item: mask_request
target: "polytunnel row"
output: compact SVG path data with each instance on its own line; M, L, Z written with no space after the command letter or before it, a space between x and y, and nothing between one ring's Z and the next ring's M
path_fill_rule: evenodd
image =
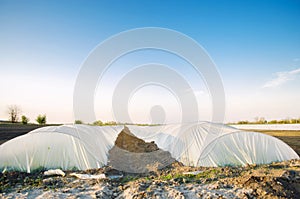
M187 166L220 166L231 165L236 166L256 163L261 164L300 158L295 151L282 141L274 137L259 133L242 131L237 129L220 124L215 124L207 122L201 122L202 123L175 124L156 126L143 126L129 125L128 127L131 133L147 142L151 141L155 141L159 148L170 152L173 157ZM108 152L112 148L117 137L125 126L100 126L78 125L63 125L59 126L42 127L22 136L20 136L0 145L0 168L2 172L8 170L16 170L29 172L36 169L43 168L60 168L64 170L74 169L83 170L102 167L108 163Z
M158 145L162 149L170 152L175 159L187 166L225 166L229 165L234 166L244 166L247 164L267 164L273 162L294 159L298 159L299 157L295 151L284 142L274 137L265 134L254 132L242 131L238 129L221 124L217 124L206 122L201 123L179 124L159 126L149 127L143 127L133 126L129 127L130 131L146 141L154 140Z

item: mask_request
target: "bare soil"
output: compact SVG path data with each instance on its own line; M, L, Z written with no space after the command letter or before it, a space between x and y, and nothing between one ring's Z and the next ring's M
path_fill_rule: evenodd
M175 160L168 151L160 150L157 145L153 142L146 142L132 134L126 126L119 134L115 142L114 146L109 152L109 157L108 164L115 169L131 173L146 173L154 170L161 169L168 165L172 164Z
M109 199L114 198L123 199L137 198L135 199L150 198L174 198L178 199L189 198L254 198L260 199L269 198L299 198L300 192L300 160L293 160L263 165L250 165L246 167L188 167L175 163L161 170L144 174L133 174L123 173L122 179L86 180L77 179L73 176L69 174L74 171L66 171L66 176L44 176L42 171L30 174L19 172L11 172L0 174L0 198L96 198ZM96 174L104 173L107 175L112 170L109 166L104 168L82 171L79 173ZM185 173L186 172L201 171L195 175Z
M137 153L142 153L153 152L159 150L158 146L153 142L150 142L148 143L132 134L129 130L128 127L125 126L125 127L119 134L115 142L115 146L116 146L127 151Z
M0 145L7 141L16 137L19 136L23 135L33 130L41 127L40 125L30 124L26 125L20 124L0 124Z

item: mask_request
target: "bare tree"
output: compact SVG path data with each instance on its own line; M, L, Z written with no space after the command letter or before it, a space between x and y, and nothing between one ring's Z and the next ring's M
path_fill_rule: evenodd
M18 122L20 114L21 114L21 109L16 105L11 105L9 106L8 107L9 122L10 120L13 124L14 123Z

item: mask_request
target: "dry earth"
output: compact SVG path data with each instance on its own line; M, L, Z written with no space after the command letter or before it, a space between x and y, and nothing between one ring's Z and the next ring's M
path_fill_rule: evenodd
M177 163L175 163L167 168L146 174L135 174L123 173L123 178L119 179L89 180L80 180L70 175L71 171L67 171L66 177L48 177L43 175L43 172L38 172L31 174L15 172L0 174L0 198L207 198L299 198L300 194L300 161L297 160L283 162L266 165L250 165L246 167L200 168L185 167ZM79 173L97 174L104 173L108 176L123 172L114 171L110 166L104 168L85 171ZM196 175L183 173L189 171L201 171Z
M42 127L38 125L31 125L13 124L0 124L0 145L7 141L16 137L27 133L33 130Z
M131 133L126 126L120 133L117 138L114 146L109 152L109 158L108 165L109 165L116 169L132 173L143 173L158 169L161 169L168 165L172 164L175 160L168 151L160 150L157 145L153 142L148 143L143 140L138 138Z

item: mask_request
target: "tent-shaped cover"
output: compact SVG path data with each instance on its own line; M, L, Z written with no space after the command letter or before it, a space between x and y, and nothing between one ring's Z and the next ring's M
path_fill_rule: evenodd
M172 157L188 166L220 166L231 165L236 166L250 164L261 164L300 158L297 153L286 144L280 140L271 136L259 133L242 131L228 126L206 122L201 123L175 124L156 126L142 126L129 125L128 127L131 133L148 142L153 141L162 149L171 153ZM63 125L40 128L6 142L0 146L0 169L2 172L9 170L30 171L41 168L47 169L54 168L60 168L64 170L75 169L83 170L94 168L99 168L107 164L108 160L108 152L112 148L117 137L125 126L105 126L73 125Z

